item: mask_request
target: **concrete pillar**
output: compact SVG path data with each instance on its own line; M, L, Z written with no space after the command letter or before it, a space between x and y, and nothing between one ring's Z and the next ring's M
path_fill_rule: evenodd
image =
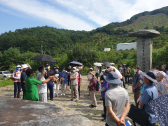
M137 64L141 69L143 72L147 72L147 71L152 69L152 38L148 37L137 37Z
M141 69L144 72L146 72L152 69L152 42L153 44L152 38L159 36L161 34L157 31L155 30L149 30L143 29L145 30L141 30L129 33L126 35L124 36L131 37L137 37L137 64Z

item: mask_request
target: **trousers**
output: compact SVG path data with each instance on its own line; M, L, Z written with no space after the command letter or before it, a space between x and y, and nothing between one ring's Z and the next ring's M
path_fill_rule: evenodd
M74 94L77 101L78 99L78 85L71 85L71 99L73 99Z
M94 91L90 91L91 98L92 102L92 105L97 106L97 101L95 96L95 92Z
M46 104L47 100L47 93L40 93L39 96L39 101L45 102Z
M129 75L125 75L125 83L129 84Z
M95 74L95 75L98 80L98 73Z
M23 96L23 100L24 98L24 94L25 96L26 89L25 85L23 87L22 85Z
M106 119L106 110L107 112L105 104L105 98L101 98L103 99L103 106L104 110L103 108L105 117Z
M140 92L134 92L134 100L137 107L137 101L140 96Z
M53 81L49 81L47 84L47 98L48 96L48 88L50 91L50 99L53 99Z
M62 94L66 94L66 87L67 85L63 83L65 82L62 82L61 87L61 92Z
M80 86L78 84L78 92L80 98Z
M14 97L17 97L15 96L20 97L21 85L21 83L19 82L14 82Z

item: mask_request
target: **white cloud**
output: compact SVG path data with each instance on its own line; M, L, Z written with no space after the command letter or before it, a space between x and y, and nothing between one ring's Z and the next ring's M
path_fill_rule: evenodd
M9 7L27 14L28 15L33 16L44 19L50 20L60 25L64 28L66 29L81 30L91 30L95 27L86 22L70 14L65 13L60 10L56 9L54 6L47 4L41 3L35 0L1 0L0 3L1 4Z
M95 28L97 27L95 26L103 26L109 24L109 23L119 21L119 22L124 21L130 18L134 15L144 11L152 11L152 10L166 6L168 6L168 0L48 0L48 3L41 2L37 0L0 0L0 4L4 5L24 13L28 15L37 17L43 19L52 21L66 29L81 30L91 30Z
M84 0L55 0L55 2L59 3L75 13L81 14L81 16L83 16L89 19L102 26L106 25L109 23L117 21L124 21L130 18L134 15L144 11L151 11L155 9L163 7L168 5L168 1L166 0L132 0L134 1L126 0Z

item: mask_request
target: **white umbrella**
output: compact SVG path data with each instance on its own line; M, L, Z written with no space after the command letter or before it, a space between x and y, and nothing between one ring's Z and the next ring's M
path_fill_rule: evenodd
M122 80L122 74L119 72L120 71L113 66L111 66L109 67L115 69L115 71L117 74L120 80L121 78Z
M101 63L96 63L98 62L94 63L95 66L102 66Z

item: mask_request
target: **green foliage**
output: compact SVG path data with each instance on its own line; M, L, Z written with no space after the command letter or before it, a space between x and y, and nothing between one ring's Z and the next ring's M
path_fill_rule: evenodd
M35 61L30 60L33 56L41 54L41 45L43 45L43 51L48 55L53 57L59 63L57 64L60 68L61 71L63 67L68 67L68 62L73 61L78 61L83 63L85 67L84 68L83 73L86 74L88 73L87 68L92 67L94 62L105 62L103 61L113 62L117 64L128 64L133 68L136 64L136 50L133 49L124 51L116 51L117 43L127 43L131 42L136 41L136 38L128 37L123 36L123 35L133 31L145 28L148 29L155 29L161 33L161 35L153 39L153 49L154 47L153 56L153 65L168 64L167 54L168 36L168 7L164 7L150 12L145 12L135 15L128 20L120 23L116 22L115 23L111 23L103 27L93 30L89 32L83 31L78 31L59 29L47 26L32 28L16 29L15 32L7 32L0 35L0 66L1 70L6 70L13 71L17 64L21 64L26 63L30 64L35 72L40 65L45 65L46 63ZM107 52L102 51L105 48L111 48L111 51ZM55 64L51 64L50 63L51 67Z
M77 46L75 47L71 50L69 52L67 55L68 55L68 60L69 62L73 61L77 61L83 63L84 66L89 66L89 67L93 65L94 61L95 63L98 57L96 51L97 50L93 50L90 48L86 48L78 46Z
M9 85L13 85L14 83L11 79L9 80L4 80L0 81L0 87L3 87Z
M18 63L19 64L21 60L21 55L19 50L15 48L11 48L13 47L9 48L9 49L4 51L2 58L2 62L1 60L3 66L7 68L9 68L9 66L11 66L13 64L17 64Z

